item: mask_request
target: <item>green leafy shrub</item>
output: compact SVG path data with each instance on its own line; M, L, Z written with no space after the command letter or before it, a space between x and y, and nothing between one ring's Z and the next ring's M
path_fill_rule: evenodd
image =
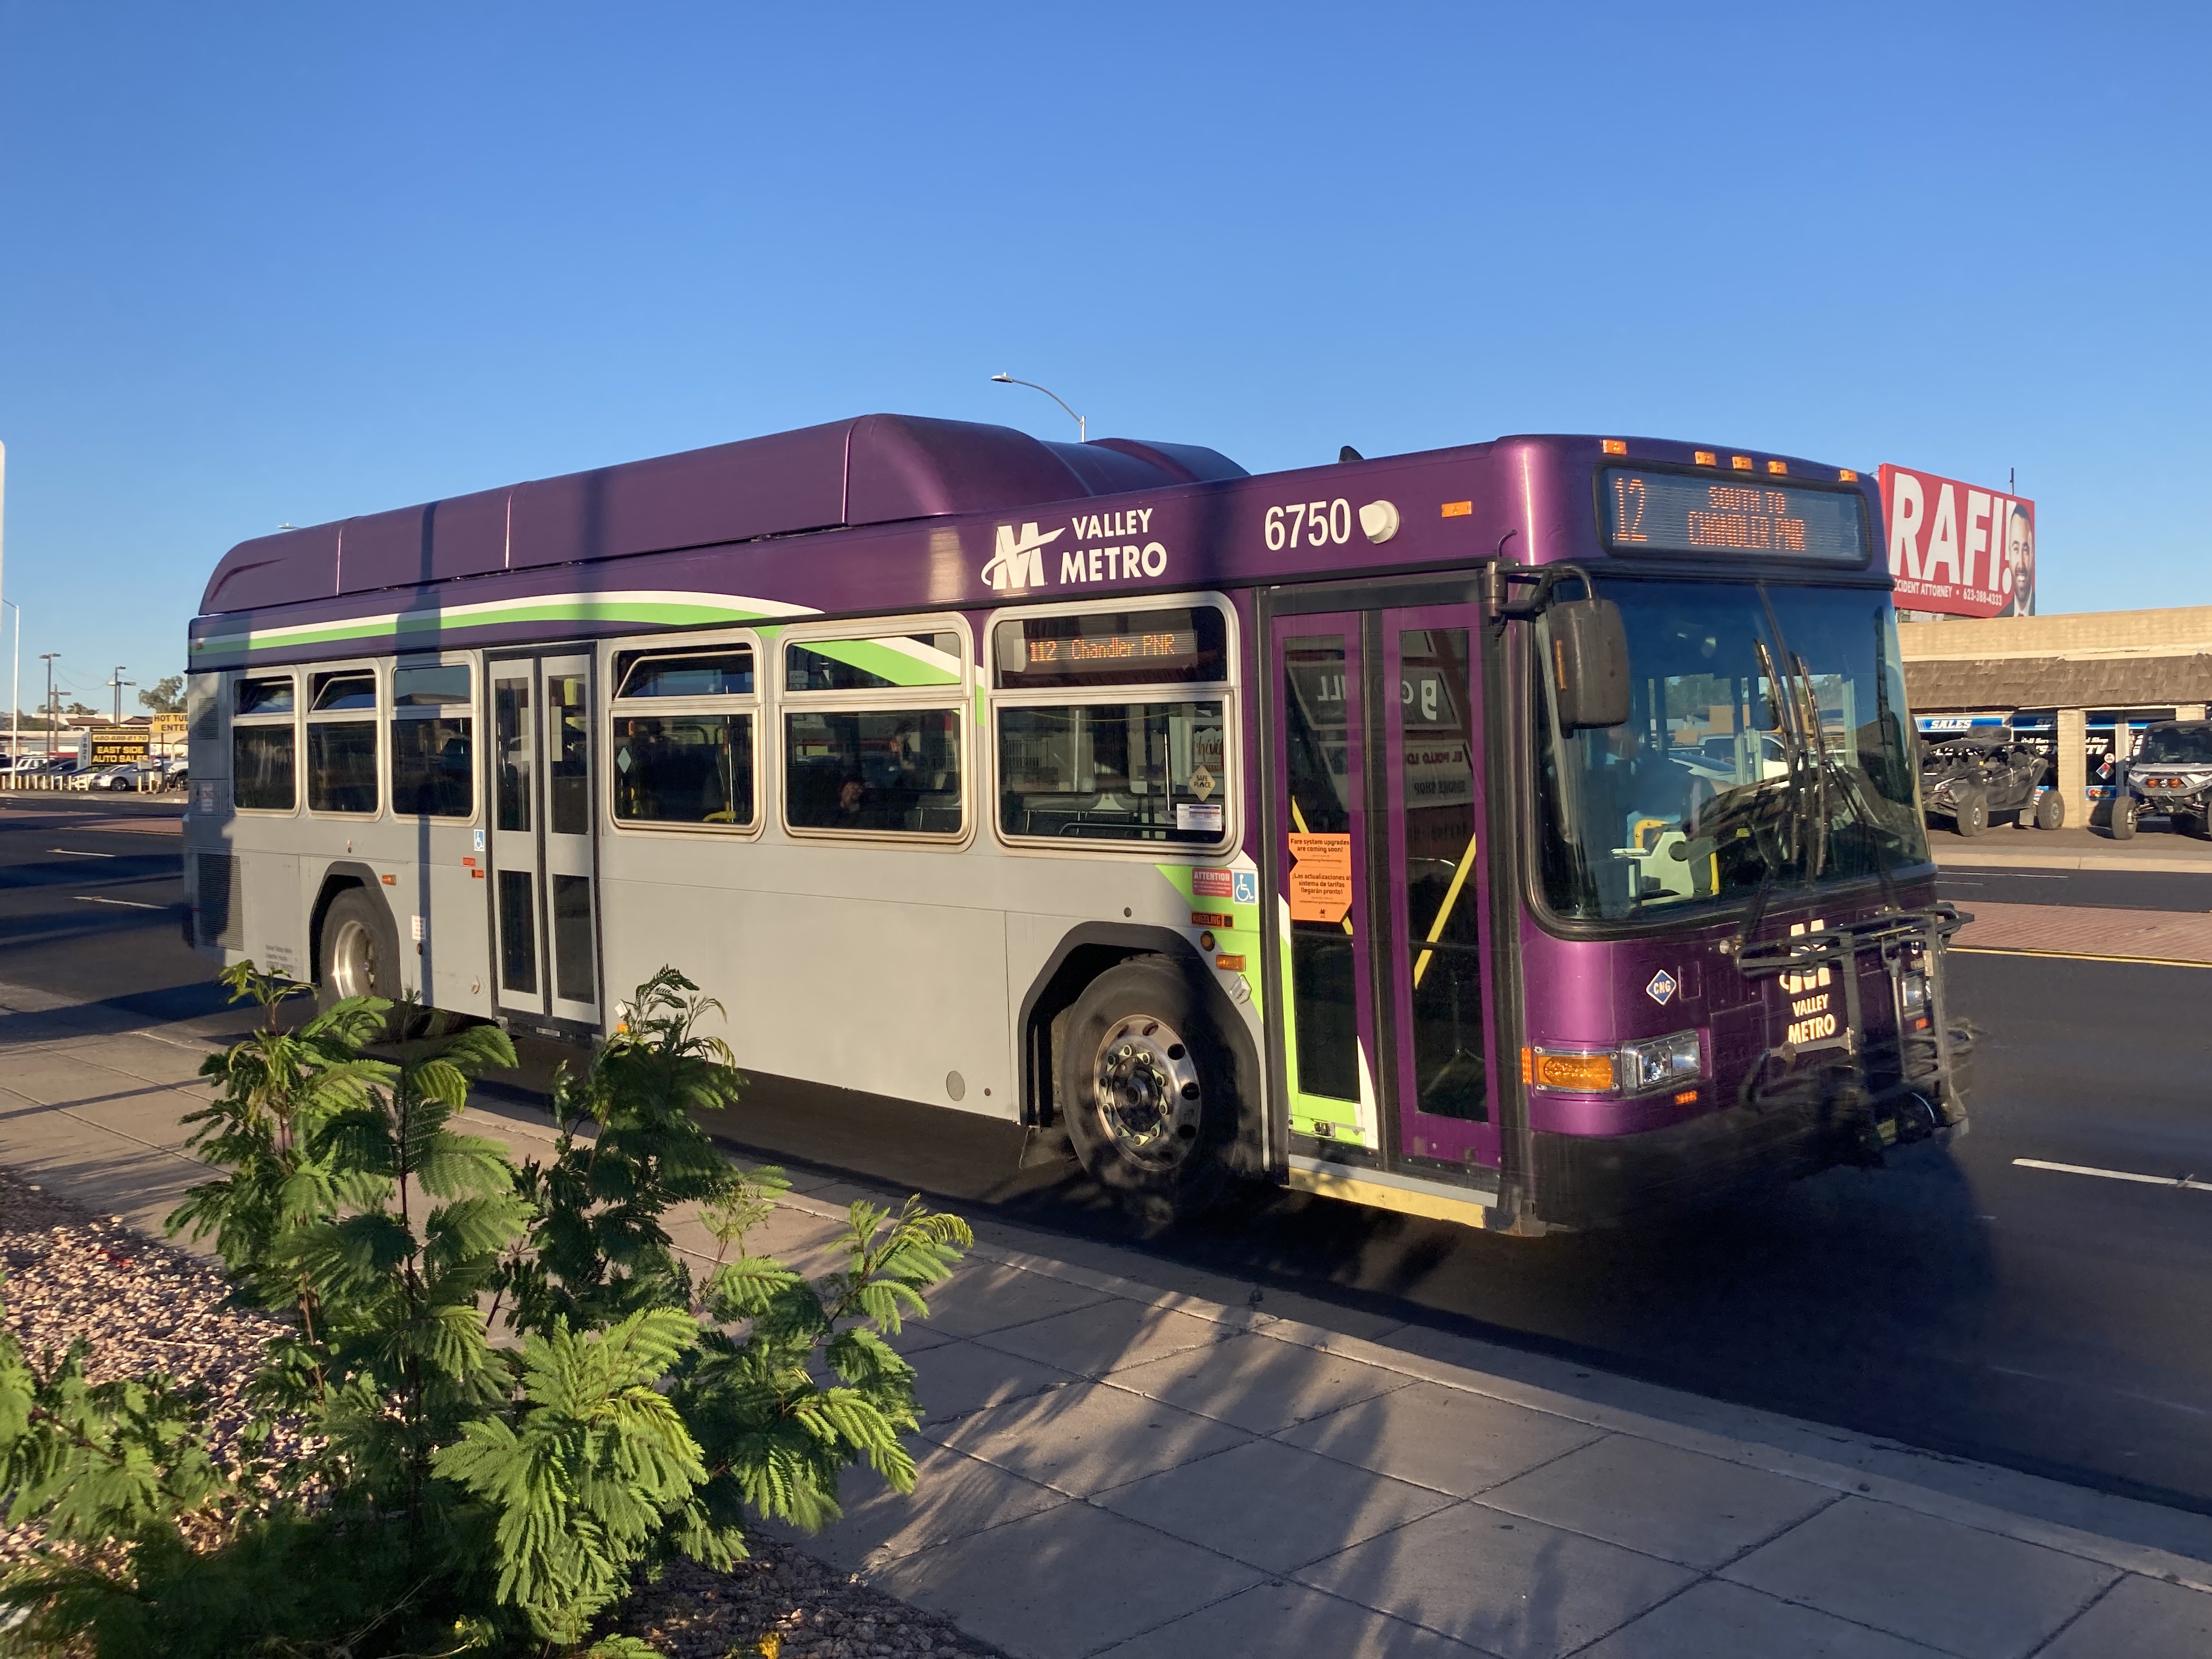
M913 1486L914 1370L887 1343L972 1240L963 1222L923 1208L851 1207L839 1271L815 1283L744 1246L786 1185L777 1170L739 1170L714 1148L694 1115L734 1104L743 1084L726 1046L696 1030L714 1006L667 969L639 989L623 1027L580 1076L558 1078L554 1155L516 1168L500 1145L453 1127L477 1077L515 1061L505 1034L478 1024L367 1052L395 1023L390 1004L356 998L284 1030L280 1006L297 990L244 966L225 978L267 1012L263 1028L203 1068L221 1096L191 1118L198 1155L222 1173L190 1193L170 1226L212 1238L241 1298L293 1316L252 1382L256 1446L284 1419L311 1436L305 1456L220 1468L195 1428L196 1398L159 1376L89 1386L81 1351L36 1365L0 1328L0 1502L10 1523L40 1522L47 1553L0 1586L2 1652L45 1652L75 1643L99 1654L439 1655L578 1652L635 1576L678 1556L722 1567L742 1557L748 1513L817 1527L836 1517L842 1471L864 1460L898 1491ZM722 1249L702 1281L688 1270L665 1228L670 1210L695 1203ZM227 1521L211 1546L183 1523L214 1509ZM609 1659L651 1650L623 1638L587 1650Z

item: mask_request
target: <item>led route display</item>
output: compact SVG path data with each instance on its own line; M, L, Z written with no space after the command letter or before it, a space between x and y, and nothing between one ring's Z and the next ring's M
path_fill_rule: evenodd
M1195 659L1199 650L1194 630L1180 630L1026 640L1029 664L1110 663L1138 659L1173 659L1179 666Z
M1762 555L1858 562L1867 556L1864 500L1855 491L1830 491L1743 477L1733 480L1609 468L1602 476L1601 494L1607 542L1617 550Z

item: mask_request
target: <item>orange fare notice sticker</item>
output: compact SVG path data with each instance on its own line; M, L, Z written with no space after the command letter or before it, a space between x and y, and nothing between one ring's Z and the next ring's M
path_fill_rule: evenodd
M1288 875L1290 915L1292 921L1334 924L1342 921L1352 902L1351 839L1348 834L1293 834L1286 838L1293 863Z

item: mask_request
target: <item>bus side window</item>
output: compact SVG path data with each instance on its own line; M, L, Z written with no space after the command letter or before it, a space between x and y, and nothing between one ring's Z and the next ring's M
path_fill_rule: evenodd
M755 785L756 682L753 647L739 641L674 652L621 652L617 655L610 767L613 819L625 825L749 830L757 823Z
M791 830L951 837L965 829L962 744L966 719L959 702L966 681L965 638L948 629L849 638L804 638L784 644L784 817Z
M465 664L400 666L394 672L389 759L392 806L395 816L466 819L475 815L471 669Z
M312 672L312 693L307 721L307 805L317 813L371 815L379 807L377 675L372 669Z
M791 712L786 714L786 820L792 828L896 834L951 835L963 828L958 710L898 708L890 710Z
M240 678L234 686L232 747L232 789L234 807L242 811L292 811L297 805L297 742L295 678L289 674Z

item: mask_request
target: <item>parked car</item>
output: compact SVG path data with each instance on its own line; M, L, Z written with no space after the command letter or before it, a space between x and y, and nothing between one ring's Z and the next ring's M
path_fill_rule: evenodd
M2050 759L2042 744L2024 739L2007 727L1970 732L1923 745L1920 757L1923 806L1931 816L1948 817L1961 836L1978 836L1994 820L2007 817L2032 821L2041 830L2063 828L2065 805L2058 790L2044 785Z
M150 769L136 763L126 763L95 769L85 778L82 787L88 790L116 792L137 792L141 787L142 778L150 775Z
M2208 820L2212 818L2212 720L2156 722L2146 730L2134 757L2121 773L2125 785L2116 788L2109 829L2116 840L2132 837L2142 812L2164 812L2174 831L2202 838L2208 836Z

